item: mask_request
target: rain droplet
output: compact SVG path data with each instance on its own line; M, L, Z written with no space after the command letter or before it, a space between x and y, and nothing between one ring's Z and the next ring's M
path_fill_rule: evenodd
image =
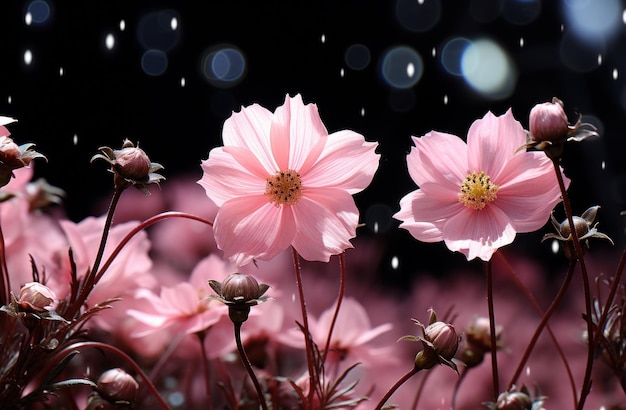
M360 113L363 118L365 115L365 109L366 108L362 107Z
M444 105L447 105L449 100L448 97L447 93L445 96L444 94L443 101Z
M25 24L28 26L30 26L32 22L32 14L29 12L28 11L25 15Z
M78 135L76 134L74 134L73 139L73 143L75 147L78 143Z
M613 80L617 80L618 78L618 71L615 67L612 72L612 76Z
M120 31L124 31L125 29L125 20L121 19L123 20L120 20L119 27Z
M525 47L524 46L524 39L522 36L519 41L520 47L521 48Z
M326 41L326 37L325 34L322 34L321 37L321 42L323 45Z
M176 16L172 17L170 22L170 26L172 30L176 30L178 27L178 21L176 17L174 17Z
M394 270L398 269L399 264L399 260L397 256L393 256L391 260L391 266Z
M598 54L598 58L597 59L599 67L601 65L603 60L602 55L603 54Z
M108 50L112 50L115 45L115 38L112 33L108 33L105 39L105 45Z
M344 68L341 68L340 71L340 77L343 78L345 73Z
M11 104L12 102L12 97L10 96L8 96L7 100L8 104Z
M560 248L558 240L554 239L552 242L551 247L552 252L555 254L556 254L559 252L559 248Z
M604 170L606 169L606 162L603 160L601 163L601 169Z
M26 65L30 65L32 63L33 57L31 50L26 50L24 53L24 61Z
M63 77L63 74L66 72L63 69L63 67L59 67L59 77Z
M378 222L375 222L373 225L373 229L372 229L374 233L378 233L379 229Z
M431 51L432 57L436 57L437 54L436 49L434 46Z
M186 83L186 80L183 76L180 81L180 83L181 87L185 87Z

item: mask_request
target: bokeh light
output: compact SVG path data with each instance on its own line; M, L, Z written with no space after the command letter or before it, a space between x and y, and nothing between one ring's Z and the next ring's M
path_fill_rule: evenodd
M456 37L446 42L443 46L440 55L440 60L443 67L447 72L453 75L459 76L463 75L461 64L462 57L467 48L471 45L471 41L466 38L460 37Z
M166 70L168 65L168 57L162 50L151 49L144 52L141 61L141 66L143 71L147 74L153 76L159 76L163 74Z
M24 64L29 65L32 63L33 59L33 55L31 50L30 49L26 49L23 55Z
M344 57L345 61L348 67L354 70L362 70L366 68L369 64L371 60L371 55L370 51L368 47L362 44L354 44L347 48Z
M105 38L105 46L108 50L112 50L114 48L115 44L115 38L113 34L112 33L108 33Z
M562 62L570 69L574 71L583 73L592 71L601 64L601 55L605 53L605 47L599 43L592 47L585 46L577 36L570 30L565 32L561 38L559 51Z
M472 42L462 55L461 66L464 78L468 85L483 96L492 99L501 99L506 98L512 94L515 88L517 77L516 69L507 53L497 44L491 40L487 39L481 39Z
M532 23L540 15L541 9L541 0L506 0L503 5L502 14L505 20L513 24L520 25L526 25Z
M31 2L30 2L26 10L25 21L27 25L36 24L40 25L46 23L50 20L51 14L51 7L46 1L42 0L36 0Z
M562 8L567 25L581 41L590 44L596 44L601 43L614 37L617 33L622 21L623 8L620 3L620 0L562 0Z
M423 74L423 61L421 56L412 48L405 46L398 46L387 51L382 58L381 69L380 68L382 77L387 84L395 88L404 89L412 87L419 81Z
M437 24L441 17L441 5L440 0L397 0L395 10L397 19L401 26L406 29L415 32L425 32L429 30Z
M143 48L148 50L152 49L167 52L171 50L178 44L180 37L180 30L178 30L179 22L179 17L177 12L172 10L163 10L147 14L141 18L138 24L137 31L138 39ZM176 20L175 24L171 23Z
M242 52L237 48L231 45L221 45L210 49L205 54L202 60L201 69L203 76L213 85L222 88L232 87L240 83L243 79L247 71L246 60Z

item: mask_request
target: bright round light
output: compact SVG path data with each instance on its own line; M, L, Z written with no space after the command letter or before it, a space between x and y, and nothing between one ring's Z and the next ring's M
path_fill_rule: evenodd
M423 61L420 55L413 49L405 46L401 46L392 49L385 53L382 60L381 71L381 75L386 83L395 88L405 89L414 86L420 79L423 73Z
M609 39L616 35L622 23L623 10L619 0L562 0L564 16L568 26L582 42L593 44L601 43L607 39Z
M207 80L212 84L221 88L227 88L239 84L245 75L247 70L245 57L241 51L235 47L226 45L213 48L205 54L202 64L202 72Z
M440 60L442 65L447 72L454 75L459 76L463 75L461 64L462 57L466 50L471 45L471 41L466 38L461 37L457 37L446 42L442 48L440 55Z
M26 21L27 25L34 24L42 24L46 23L49 19L51 15L51 10L50 6L46 1L42 0L36 0L31 2L28 6L26 16Z
M475 90L486 97L496 99L502 99L511 95L515 87L516 81L516 71L509 57L503 49L493 41L486 39L476 41L472 42L470 46L465 49L461 59L461 67L465 81Z

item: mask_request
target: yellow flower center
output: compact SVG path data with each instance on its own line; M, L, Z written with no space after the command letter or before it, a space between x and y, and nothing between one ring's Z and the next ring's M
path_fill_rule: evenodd
M266 197L277 206L282 204L293 205L302 197L302 181L300 176L296 171L289 169L286 170L277 172L277 173L267 178L265 193Z
M489 176L483 171L479 173L475 172L467 175L461 186L459 196L459 201L463 203L466 207L476 210L481 210L490 202L496 199L497 197L498 186L492 183Z

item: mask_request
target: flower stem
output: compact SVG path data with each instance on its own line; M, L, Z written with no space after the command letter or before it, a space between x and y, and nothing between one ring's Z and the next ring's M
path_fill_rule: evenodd
M379 402L375 408L375 410L381 410L383 406L387 401L395 392L399 387L407 381L413 376L419 372L420 368L414 366L411 370L404 375L390 388Z
M0 301L0 306L6 305L9 303L11 286L10 281L6 258L6 249L5 245L4 236L0 225L0 267L1 271L0 278L1 283L0 284L2 293L0 295L3 298Z
M494 306L493 299L493 286L492 263L490 259L485 265L487 281L487 294L488 308L490 331L490 346L492 370L493 392L493 401L496 402L500 392L497 358L497 349L496 347L497 341Z
M313 395L316 389L317 383L315 369L316 367L314 362L313 343L310 333L305 298L303 289L301 268L298 253L292 246L292 253L296 275L296 281L299 294L303 324L307 361L309 376L308 408L312 408L313 399Z
M244 366L246 369L253 383L261 406L263 410L268 410L267 404L261 387L252 367L248 357L243 346L241 339L241 329L242 323L237 322L233 322L234 324L235 337L237 348Z
M585 299L585 310L586 312L585 319L587 326L587 334L589 335L587 360L585 374L578 404L577 410L582 410L584 406L585 400L589 393L591 388L591 373L593 365L595 340L594 336L591 312L591 294L589 280L585 262L583 256L583 251L573 220L573 213L558 161L558 159L552 159L555 172L561 193L565 210L569 224L573 243L577 258L580 262L580 266L583 279L583 288Z
M330 346L333 331L336 324L337 319L345 292L345 279L346 275L345 264L345 260L344 253L339 254L340 274L340 284L338 296L336 305L332 320L329 329L326 343L322 359L322 363L325 363Z
M208 366L209 360L205 344L206 331L201 331L196 333L198 337L201 346L202 360L202 364L203 374L205 382L205 389L207 401L207 409L212 409L211 390L211 385L209 365Z

